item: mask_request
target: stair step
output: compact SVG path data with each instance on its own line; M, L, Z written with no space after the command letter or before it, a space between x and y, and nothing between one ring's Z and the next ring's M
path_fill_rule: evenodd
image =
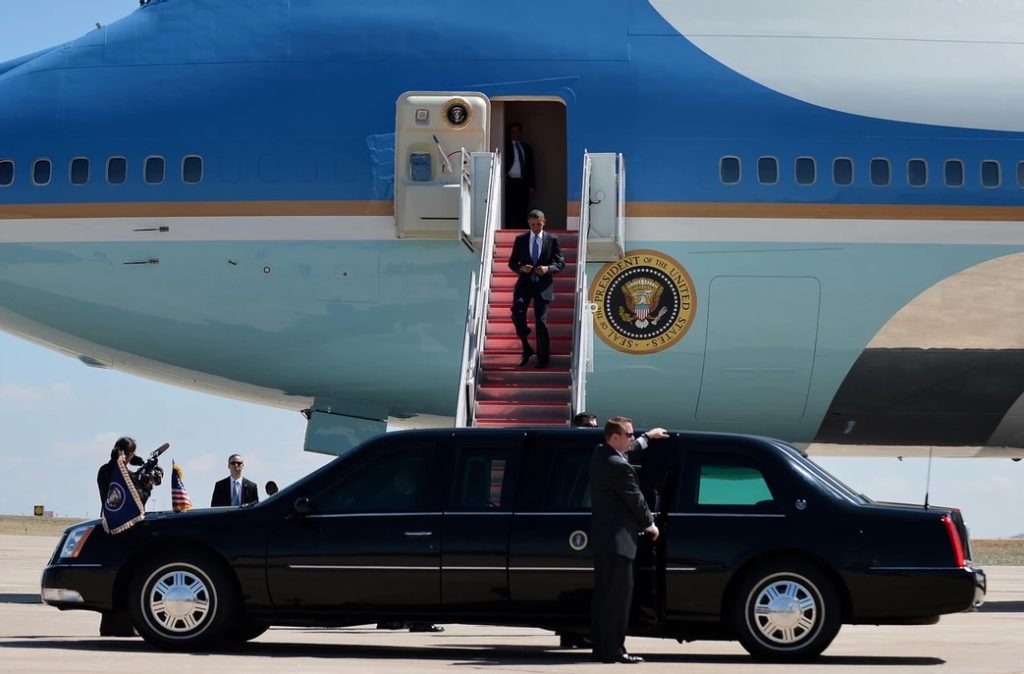
M548 317L548 321L549 329L555 322L572 322L575 318L573 306L549 306ZM510 306L503 304L496 304L492 303L488 308L488 322L502 320L506 320L511 322L510 313ZM528 311L528 319L533 319Z
M507 264L512 252L512 246L497 245L494 251L494 264L503 266L507 269ZM575 249L571 249L567 250L563 248L562 251L564 264L574 264L578 261Z
M492 289L489 296L489 302L491 306L502 305L510 307L513 299L513 288ZM549 305L549 309L553 309L557 307L573 309L575 302L575 293L571 291L567 292L556 292L553 300Z
M516 349L497 352L492 352L489 348L481 355L482 367L486 370L521 370L552 372L567 372L571 364L571 356L567 354L551 354L548 369L538 370L533 367L535 361L531 361L525 368L517 368L521 355L520 347Z
M507 258L499 264L495 264L492 269L492 279L508 277L515 279L519 276L519 272L514 272L507 267ZM577 266L575 263L567 263L561 272L557 273L556 278L575 278Z
M489 341L493 337L514 337L516 334L514 325L510 319L492 320L487 321L486 332ZM549 315L548 324L549 335L553 338L572 338L574 334L574 323L571 321L552 321ZM532 321L529 321L530 316L528 315L528 324L532 326Z
M574 293L576 286L576 277L557 274L554 278L554 286L556 294L561 293ZM491 282L491 291L513 289L517 281L517 276L506 276L492 277Z
M554 428L569 427L569 420L555 420L499 419L477 419L474 423L475 427L499 428L536 427Z
M547 403L566 404L570 402L571 390L568 385L541 387L534 387L503 385L486 386L480 385L477 391L477 401L500 402L519 404L524 403Z
M507 352L515 354L522 352L522 343L517 336L494 335L488 336L485 347L485 353L500 353ZM550 335L550 351L551 355L560 354L570 354L572 350L572 344L573 340L571 336L562 336ZM533 334L528 339L532 346L534 343Z
M568 414L571 406L569 402L559 403L484 401L477 401L475 419L491 419L506 420L510 419L535 420L551 420L558 421L568 419Z
M526 387L570 386L571 376L567 369L538 369L526 367L527 368L501 369L483 369L478 380L481 387L489 386L512 385Z

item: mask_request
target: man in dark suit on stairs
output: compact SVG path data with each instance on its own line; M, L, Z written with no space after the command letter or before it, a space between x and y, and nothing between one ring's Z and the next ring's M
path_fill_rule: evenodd
M623 417L611 417L604 428L605 442L595 449L590 465L592 512L591 538L595 559L595 585L592 600L592 626L593 658L598 661L635 664L644 660L626 652L624 645L629 619L633 588L633 564L637 551L637 534L642 531L655 541L658 537L659 531L638 484L637 475L626 456L629 452L646 449L648 440L667 438L668 434L661 428L653 429L635 439L631 420Z
M512 318L518 336L522 343L522 355L519 366L524 367L535 352L537 356L536 368L548 368L550 353L549 336L547 326L548 305L554 298L554 275L564 269L564 261L558 238L544 231L545 221L544 213L538 210L532 210L528 218L530 232L516 236L508 263L509 269L519 274L513 291ZM531 301L534 306L534 311L537 348L536 353L527 340L531 329L527 326L526 313Z

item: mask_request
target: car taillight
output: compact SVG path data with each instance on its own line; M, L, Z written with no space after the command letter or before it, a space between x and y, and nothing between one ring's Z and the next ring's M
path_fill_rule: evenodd
M941 520L945 527L953 549L955 563L957 567L965 567L965 559L961 539L954 522L949 515L942 515Z

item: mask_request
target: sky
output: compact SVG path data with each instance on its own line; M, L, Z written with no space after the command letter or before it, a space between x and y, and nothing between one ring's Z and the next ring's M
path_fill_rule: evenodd
M89 368L68 357L0 332L0 514L30 514L37 503L59 515L97 517L99 501L94 475L118 436L132 435L144 454L166 441L172 446L161 462L168 467L172 459L184 467L186 485L194 504L208 504L214 482L227 475L227 456L237 451L246 457L245 475L261 486L272 478L282 487L323 464L328 458L302 451L305 421L298 412L259 406L172 387L117 372ZM930 503L960 507L974 538L1007 537L1024 533L1024 462L990 459L935 459L931 470ZM0 0L0 61L65 42L130 13L138 4L137 0ZM819 462L851 486L875 499L921 503L925 492L927 461L922 459L821 458ZM166 509L170 505L169 477L150 500L149 509Z

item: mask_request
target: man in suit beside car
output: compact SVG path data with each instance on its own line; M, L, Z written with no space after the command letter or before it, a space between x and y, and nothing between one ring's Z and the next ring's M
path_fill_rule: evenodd
M229 476L217 482L214 489L211 502L211 507L228 506L238 506L250 503L258 502L258 488L255 483L242 477L244 461L241 455L233 454L228 458Z
M624 417L611 417L604 427L605 442L595 449L590 465L592 512L591 538L595 557L595 584L592 602L592 629L593 655L595 660L633 664L643 662L642 658L627 653L624 646L633 592L633 564L637 551L637 534L642 531L655 541L660 534L638 484L636 472L625 456L631 451L646 449L648 441L669 437L663 428L655 428L634 439L632 421Z
M554 298L554 276L565 267L558 237L543 231L546 223L544 212L534 209L529 215L528 222L531 231L516 237L507 266L519 275L514 288L511 312L516 332L522 343L522 354L519 366L524 367L533 355L537 355L536 368L547 368L550 355L550 345L547 324L548 305ZM526 318L527 309L533 302L537 348L535 352L527 340L530 333Z

